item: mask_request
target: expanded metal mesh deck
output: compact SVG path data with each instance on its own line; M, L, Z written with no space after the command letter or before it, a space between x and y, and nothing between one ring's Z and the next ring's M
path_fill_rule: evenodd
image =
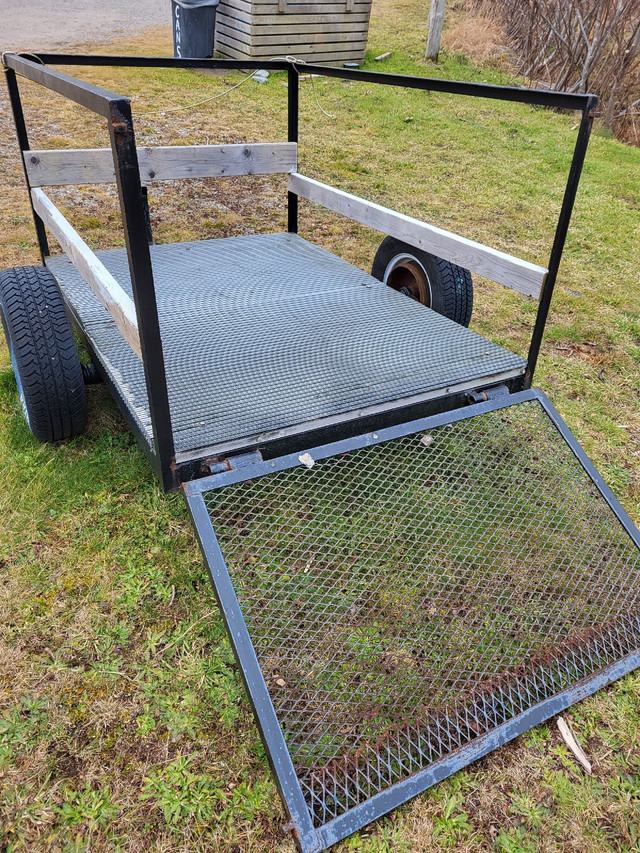
M537 396L525 402L316 461L311 469L301 465L251 479L203 494L314 827L320 827L622 658L638 650L640 637L640 552L631 535L578 459Z
M274 234L151 247L176 450L185 453L347 413L354 414L373 406L397 406L403 398L445 395L451 389L476 387L524 373L523 359L400 295L352 265L292 234ZM99 356L151 444L151 427L142 365L123 340L112 321L66 257L54 257L47 260ZM96 253L126 292L132 293L125 249Z

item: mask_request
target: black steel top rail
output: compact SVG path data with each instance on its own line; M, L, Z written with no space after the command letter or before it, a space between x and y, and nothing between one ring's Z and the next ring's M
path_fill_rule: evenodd
M45 66L42 59L36 54L25 56L6 52L3 56L3 64L26 78L42 85L108 119L111 117L112 105L121 102L129 102L129 98L124 98L109 90L85 82Z
M307 63L294 57L272 60L186 59L155 57L101 56L43 53L28 54L46 64L167 68L202 69L213 68L250 69L267 67L272 70L285 71L291 65L304 72L329 77L445 93L487 98L581 111L589 109L593 95L569 93L502 85L461 81L351 69Z
M216 68L245 69L263 68L267 66L272 70L285 71L292 63L284 59L244 59L240 60L232 59L218 59L126 56L121 56L51 53L36 52L20 54L21 56L30 57L48 65L91 66L102 67L107 66L156 68L201 69Z
M414 76L408 76L354 69L346 69L328 66L303 64L305 73L315 74L351 80L360 80L373 83L445 93L518 102L537 105L583 111L588 107L588 95L575 95L567 93L499 85Z

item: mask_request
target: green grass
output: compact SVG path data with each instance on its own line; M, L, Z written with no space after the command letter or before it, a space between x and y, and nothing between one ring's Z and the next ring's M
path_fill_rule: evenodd
M282 811L181 499L163 496L104 388L89 388L90 422L88 434L66 445L38 446L25 428L5 344L0 349L0 848L9 851L162 850L281 851L294 849L281 832ZM319 79L302 83L301 159L306 173L524 257L545 264L575 133L575 117L517 106L471 103L463 100ZM571 759L552 725L541 727L338 846L343 851L499 850L512 851L638 851L640 835L639 676L632 675L571 710L572 724L594 765L594 778L586 778ZM535 383L550 395L634 519L640 521L640 233L640 152L597 132L592 139ZM285 220L283 182L279 177L170 186L155 183L150 190L155 238L166 241L282 228ZM202 109L140 116L138 138L144 144L285 139L284 75L274 74L266 85L247 84ZM509 83L503 68L475 67L468 57L445 52L438 68L422 63L427 11L414 0L375 3L367 66L379 70ZM240 77L181 73L102 69L91 74L101 85L136 94L134 112L188 103L220 92ZM0 152L3 192L0 202L0 258L3 267L39 261L4 95ZM500 343L524 353L535 314L534 303L490 282L477 281L473 327ZM103 125L55 97L46 102L33 89L26 100L34 148L105 145ZM368 269L381 235L303 204L301 232ZM92 246L123 245L112 191L85 190L53 193ZM168 35L117 45L112 52L169 52ZM382 64L372 59L387 49L394 53Z

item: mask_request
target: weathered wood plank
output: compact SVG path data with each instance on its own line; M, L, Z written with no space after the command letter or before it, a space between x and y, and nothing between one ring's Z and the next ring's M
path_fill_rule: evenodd
M36 188L31 191L34 209L87 283L105 309L109 312L119 330L134 352L141 358L141 348L134 302L131 298L121 287L58 209L42 190Z
M251 57L246 49L243 53L237 49L239 45L225 44L221 40L219 48L221 57L244 59L250 58L260 61L265 61L282 57L283 51L281 45L270 48L261 47L251 51ZM346 51L323 53L309 53L306 60L317 65L327 65L350 61L360 63L364 61L365 47L363 42L362 50L357 52L351 51ZM299 48L298 53L303 54L303 49Z
M219 25L254 35L261 35L280 32L285 33L334 33L367 31L368 25L367 16L360 15L350 16L347 20L310 22L304 19L312 16L298 16L286 15L266 24L262 22L249 22L242 17L216 16L216 31Z
M279 28L266 35L259 35L253 34L251 40L252 45L256 46L295 45L324 45L328 48L330 46L339 45L338 49L344 49L344 43L355 44L367 41L367 29L356 32L337 32L327 33L323 32L309 33L299 33L295 31L287 32Z
M220 32L225 30L225 28L243 33L249 36L251 35L252 27L250 23L235 17L234 18L227 16L216 16L216 35Z
M369 13L371 6L370 0L363 0L363 2L355 2L352 12L346 13L345 6L345 0L341 2L327 3L297 3L287 2L285 15L310 15L327 14L342 15L358 13ZM235 10L240 10L251 14L255 17L266 15L277 15L281 0L275 0L271 3L262 3L255 5L249 0L222 0L217 8L220 14L230 14Z
M216 25L219 19L227 21L239 21L249 26L260 27L272 27L280 25L285 21L298 27L304 26L313 27L319 25L334 26L339 29L345 26L357 23L368 23L370 15L366 12L353 12L348 15L343 14L305 14L287 13L284 19L281 15L265 15L260 12L252 13L243 9L229 9L225 12L218 12L216 16Z
M246 59L250 57L250 47L235 41L223 33L216 33L215 49L223 58L242 59Z
M256 47L266 46L279 48L277 52L281 54L290 46L294 53L299 45L325 45L327 50L332 49L345 50L345 44L355 44L359 45L366 42L367 36L367 29L345 33L339 32L325 33L315 32L307 33L289 32L287 28L274 28L268 35L254 34L250 36L231 27L216 23L216 31L220 34L241 44Z
M296 170L297 156L297 143L285 143L263 143L202 146L176 146L141 149L141 175L144 182L182 178L194 178L289 173Z
M234 40L250 48L252 41L252 37L251 32L240 29L230 23L228 24L223 20L216 20L216 32L218 36L225 35Z
M293 55L298 55L306 60L321 63L335 60L358 61L364 58L366 43L363 38L362 42L358 41L350 47L345 46L341 49L335 49L331 44L323 45L317 45L308 43L296 45ZM281 57L283 53L283 45L274 45L266 46L260 45L251 49L252 57L256 59ZM300 64L299 69L303 70L304 66Z
M494 281L501 283L529 296L538 298L547 273L547 269L431 225L293 172L289 177L289 190L304 198L319 204L335 212L466 268Z
M290 173L297 168L297 144L288 143L269 143L199 146L173 146L153 148L138 148L138 155L141 178L144 183L163 180L244 175ZM25 163L31 184L35 187L115 182L115 174L111 149L61 149L46 151L28 151L24 153Z
M308 16L287 15L279 20L271 21L268 17L265 21L260 15L254 19L253 26L254 33L267 28L273 32L281 26L288 26L292 31L303 32L345 32L352 29L368 27L369 19L367 15L357 14L352 14L348 16ZM315 17L321 19L316 21Z

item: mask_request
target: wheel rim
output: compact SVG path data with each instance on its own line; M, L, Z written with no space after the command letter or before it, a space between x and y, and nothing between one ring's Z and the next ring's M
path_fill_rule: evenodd
M387 265L383 280L385 284L430 308L432 300L431 286L428 275L423 265L413 256L406 254L396 255Z

